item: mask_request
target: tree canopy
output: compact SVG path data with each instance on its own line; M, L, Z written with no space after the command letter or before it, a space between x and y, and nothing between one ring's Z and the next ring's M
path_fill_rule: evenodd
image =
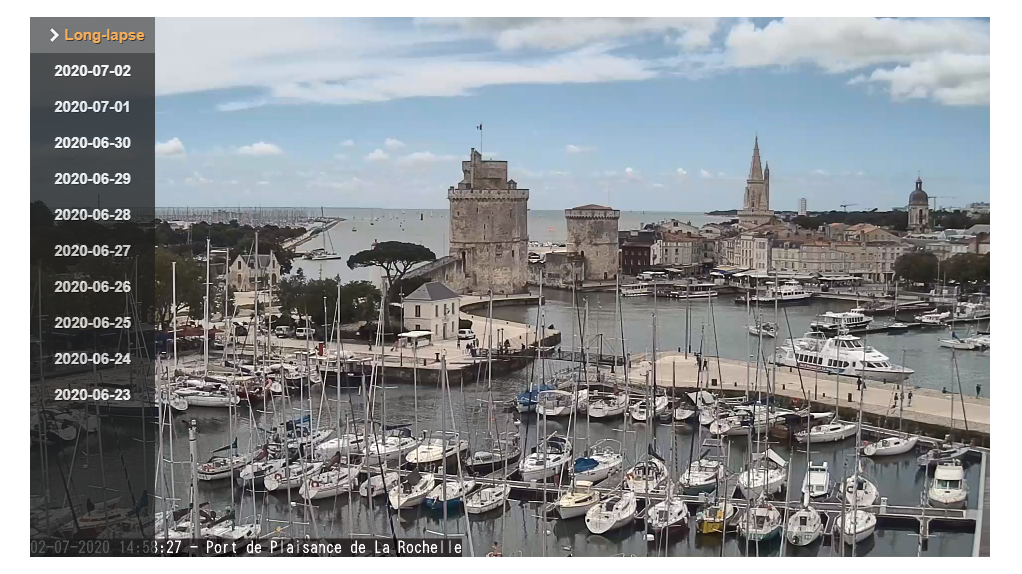
M156 245L166 247L175 253L194 255L205 254L207 236L213 248L230 248L232 260L235 254L253 252L255 233L259 232L259 252L264 254L272 251L278 259L284 274L290 273L295 254L293 250L284 247L285 241L302 236L307 230L301 227L279 227L275 225L266 225L255 227L240 224L236 221L210 224L203 222L193 223L189 229L175 229L164 221L158 221L155 228L156 238Z
M295 274L281 281L275 293L282 316L275 324L290 324L292 314L308 315L314 325L322 325L332 322L336 308L339 277L320 279L308 279L300 268ZM341 323L347 323L376 319L381 295L378 288L369 281L354 281L341 285ZM324 298L328 307L324 313Z
M978 286L988 284L990 280L990 254L981 255L973 253L960 253L953 256L941 264L941 274L945 276L948 281L952 281L964 285L972 284Z
M938 259L934 253L926 251L915 251L906 253L900 256L896 261L894 267L896 278L918 283L931 283L937 280L937 273Z
M156 248L155 257L155 290L156 320L162 328L169 323L175 314L186 307L189 307L189 316L193 318L201 318L203 311L205 268L200 262L190 257L178 255L164 248ZM177 305L174 309L174 292L176 288ZM175 274L174 263L177 264Z
M350 256L347 261L347 266L351 269L366 267L378 267L383 269L387 282L388 287L387 300L392 302L398 284L413 266L420 263L437 260L433 251L426 247L418 244L396 241L376 242L372 249L361 251Z

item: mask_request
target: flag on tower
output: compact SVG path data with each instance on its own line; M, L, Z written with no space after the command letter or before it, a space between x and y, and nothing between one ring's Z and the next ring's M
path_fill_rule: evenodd
M481 124L480 123L477 127L478 130L482 130L483 129L483 125Z

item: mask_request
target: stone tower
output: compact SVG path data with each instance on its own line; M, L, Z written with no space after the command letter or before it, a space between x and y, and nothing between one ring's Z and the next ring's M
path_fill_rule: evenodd
M774 213L769 207L770 178L768 162L765 171L762 168L757 136L755 140L751 166L744 197L743 209L738 212L740 224L746 227L754 227L768 223L774 218Z
M463 293L469 292L484 293L491 288L495 294L525 292L527 277L528 245L527 223L529 190L517 188L517 182L508 179L507 161L483 160L481 154L473 148L470 154L470 160L462 162L463 180L455 187L450 187L448 191L450 206L450 228L449 255L460 258L465 280L458 290Z
M620 211L608 207L590 204L565 210L567 229L567 248L570 253L575 253L584 260L584 280L589 281L615 280L618 271L619 229Z
M917 177L915 184L915 189L911 192L907 209L908 213L908 229L910 233L926 233L930 231L929 218L929 199L927 193L923 190L921 177Z

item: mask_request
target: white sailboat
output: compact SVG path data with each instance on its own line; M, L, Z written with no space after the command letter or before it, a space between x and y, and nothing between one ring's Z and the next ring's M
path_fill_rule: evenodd
M539 392L535 409L538 415L543 416L552 417L569 416L575 411L579 403L583 403L587 400L588 391L585 389L580 389L577 394L568 391L553 389Z
M854 475L847 478L844 485L844 496L847 504L861 508L873 505L877 500L879 496L879 492L877 486L874 481L864 474L861 470Z
M464 503L466 511L470 514L482 514L503 507L506 503L512 488L506 483L496 485L484 487L468 495L465 499Z
M397 510L416 507L422 503L435 486L435 476L430 473L420 473L416 471L412 471L396 486L389 491L388 498L391 507Z
M876 442L870 443L864 446L862 453L866 456L872 457L877 456L890 456L903 454L912 450L916 447L918 440L918 436L908 436L906 437L888 437Z
M774 505L761 498L756 505L745 511L744 515L740 516L737 522L738 535L752 542L765 542L770 541L780 536L784 523L781 514Z
M383 475L376 471L371 471L368 479L363 482L359 487L359 494L366 497L371 498L386 494L395 487L400 484L400 477L399 472L388 470L385 466Z
M591 391L587 399L587 415L592 419L600 419L616 417L624 414L628 409L629 404L627 390L620 390L622 391L608 393L596 391Z
M519 461L519 470L522 480L529 482L541 480L555 476L559 476L565 467L572 459L572 446L570 441L566 438L552 434L546 439L544 447L533 447L532 452Z
M405 455L418 446L420 441L411 435L411 430L406 427L399 427L388 431L381 441L376 435L368 446L367 460L370 466L377 467L381 464L398 463L404 459Z
M752 453L753 461L751 467L740 474L738 478L738 485L742 496L748 500L755 500L762 496L770 496L780 491L786 483L786 470L787 462L779 455L771 449L767 449L764 453Z
M808 442L815 443L820 443L835 442L843 440L855 435L859 426L854 423L836 421L828 424L812 426L808 431L802 431L796 434L797 442L804 443Z
M624 482L625 488L639 495L663 493L666 488L666 483L668 476L667 469L664 463L650 454L645 459L637 463L627 471Z
M847 511L843 516L838 518L838 526L840 530L842 538L845 544L850 545L861 542L873 535L876 525L877 520L875 515L864 510L858 509Z
M790 516L788 520L786 537L789 542L796 546L807 546L819 539L823 532L824 524L819 512L812 505L809 496L805 495L803 499L802 508Z
M647 529L658 535L667 529L687 526L690 515L686 502L681 496L674 493L673 485L671 486L665 499L651 506L646 510L645 519Z
M318 474L324 465L324 462L317 462L297 461L272 474L267 474L264 478L264 486L267 491L271 491L295 488L301 486L305 478Z
M621 471L624 459L621 449L621 442L614 439L604 439L594 444L586 455L576 459L572 468L573 479L593 483L604 480L610 476Z
M648 402L645 398L631 405L628 410L630 417L637 422L644 422L648 420L651 415L656 416L666 412L669 406L668 396L662 394L657 394L653 400L653 412L649 413Z
M359 467L346 464L335 468L324 471L312 476L307 476L300 487L299 494L306 500L311 500L327 498L352 491L358 486L358 475Z
M637 501L635 493L627 490L621 490L588 509L585 516L585 522L588 530L594 534L603 534L622 527L632 522L635 518Z

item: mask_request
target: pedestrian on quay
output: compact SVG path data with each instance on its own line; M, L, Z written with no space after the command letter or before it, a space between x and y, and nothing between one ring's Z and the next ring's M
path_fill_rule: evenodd
M979 398L980 398L981 392L981 384L977 383L976 388L976 397Z
M910 407L912 406L912 402L913 394L912 390L909 390L907 400L908 398L908 405L906 406Z

